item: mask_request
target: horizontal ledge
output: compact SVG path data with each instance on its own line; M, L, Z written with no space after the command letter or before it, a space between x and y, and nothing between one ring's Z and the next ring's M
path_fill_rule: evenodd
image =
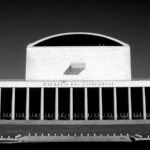
M36 125L118 125L125 124L129 125L136 124L150 124L150 120L64 120L66 121L62 120L0 120L0 125L7 125L5 124L10 125L33 125L31 124Z
M119 141L122 142L120 141L125 142L131 142L131 140L129 136L44 136L46 137L42 136L26 136L19 139L20 142L93 142L91 141L95 142L110 141L117 142Z

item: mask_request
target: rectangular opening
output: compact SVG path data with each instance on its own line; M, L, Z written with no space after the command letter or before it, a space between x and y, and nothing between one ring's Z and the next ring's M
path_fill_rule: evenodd
M21 120L25 119L25 115L26 103L26 88L16 88L15 91L15 119L17 119Z
M142 88L136 87L132 88L131 89L131 95L132 109L132 118L135 119L142 119L143 117L142 104L143 106L142 101Z
M145 92L146 96L145 94L146 98L146 113L147 119L150 119L150 87L147 87L145 88Z
M88 88L88 119L91 120L95 120L99 119L99 88Z
M73 119L76 120L84 120L84 88L73 88Z
M49 120L54 120L55 118L55 88L44 88L44 119Z
M114 119L114 115L113 108L114 104L113 103L113 88L102 88L102 97L103 111L103 119L106 120L110 119Z
M29 115L30 113L29 118L29 119L34 120L39 120L40 118L40 107L41 93L41 88L30 88L29 91L30 89L29 93L30 105L29 109L30 107Z
M117 109L118 119L128 119L128 88L124 88L120 87L122 88L116 88L117 90Z
M59 119L62 120L69 120L69 112L70 108L69 110L70 106L69 108L70 104L69 106L70 102L69 103L70 99L70 88L61 88L57 89L60 91L58 91L59 95L58 93L59 98L58 96L59 104L58 102L59 106Z
M12 103L12 88L2 88L1 91L1 118L4 119L9 119L7 120L11 119L11 109L12 105L11 107Z

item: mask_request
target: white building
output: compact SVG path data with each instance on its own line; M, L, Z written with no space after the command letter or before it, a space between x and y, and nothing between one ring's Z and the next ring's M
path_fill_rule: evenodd
M0 106L1 119L9 119L13 120L17 119L30 120L34 119L39 120L95 120L112 119L117 120L121 119L126 120L149 119L150 109L150 81L133 81L131 78L131 69L130 46L127 44L118 40L104 35L91 33L77 32L71 33L59 34L47 37L30 44L27 46L26 63L26 79L23 81L0 81Z
M60 34L48 37L40 40L28 45L27 49L26 80L84 80L131 80L131 76L130 53L130 46L120 41L103 35L88 33L68 33L66 34Z

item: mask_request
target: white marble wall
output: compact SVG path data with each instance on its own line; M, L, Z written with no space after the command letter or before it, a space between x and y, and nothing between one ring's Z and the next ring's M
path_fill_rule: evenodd
M26 80L131 80L131 72L130 51L130 47L128 46L88 46L90 47L84 46L79 47L77 46L72 47L66 46L68 47L27 47L26 64ZM86 67L77 75L65 75L64 73L70 65L72 63L84 63Z

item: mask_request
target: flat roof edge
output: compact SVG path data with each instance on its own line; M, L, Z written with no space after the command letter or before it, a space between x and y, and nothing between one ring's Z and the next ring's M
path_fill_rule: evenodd
M58 87L62 88L77 87L92 87L90 88L99 87L150 87L150 80L144 80L130 81L132 80L124 81L22 81L24 80L13 81L8 80L6 81L0 81L0 87L21 87L19 88L23 87L27 88L28 87L38 88L47 87Z

